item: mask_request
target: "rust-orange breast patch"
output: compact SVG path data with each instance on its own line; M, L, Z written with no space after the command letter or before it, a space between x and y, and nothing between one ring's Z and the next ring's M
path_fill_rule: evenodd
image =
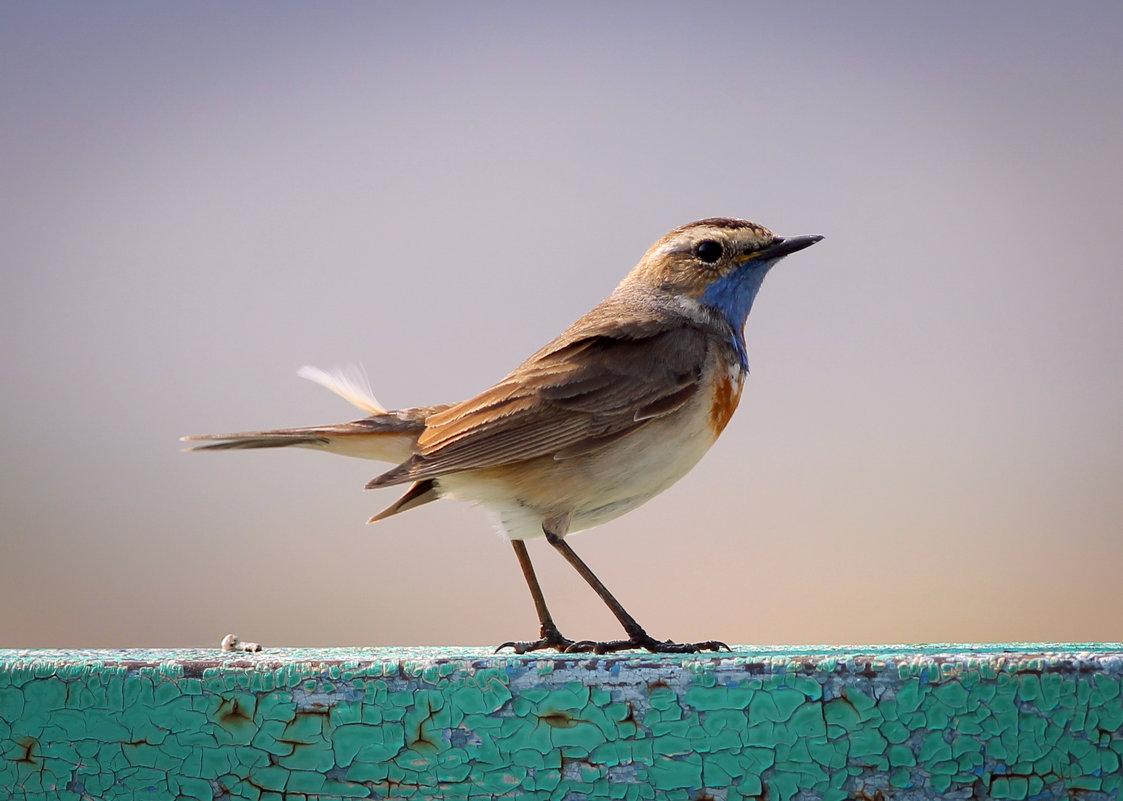
M740 378L735 379L727 375L723 375L714 384L711 400L710 417L710 423L716 437L722 432L730 420L737 407L741 393L742 385Z

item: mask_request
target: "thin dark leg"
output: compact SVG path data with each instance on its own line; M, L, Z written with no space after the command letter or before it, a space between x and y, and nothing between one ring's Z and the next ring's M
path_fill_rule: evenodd
M525 544L522 540L512 540L511 543L516 553L523 574L531 593L539 620L541 624L552 623L552 617L548 609Z
M548 543L557 550L593 589L614 614L627 633L632 636L646 636L645 631L614 597L604 584L600 581L586 564L565 541L562 537L547 532L546 536Z
M658 653L692 653L704 650L729 650L728 646L718 641L709 641L694 643L679 643L656 640L649 635L623 607L583 561L561 537L546 530L545 535L547 540L587 582L614 614L629 636L628 640L601 642L577 642L571 650L591 650L597 653L608 653L639 647Z
M540 640L531 642L509 641L499 646L496 651L510 646L515 652L520 654L552 647L560 651L567 651L575 642L560 634L548 609L525 544L522 540L510 540L514 549L525 579L530 590L540 624Z

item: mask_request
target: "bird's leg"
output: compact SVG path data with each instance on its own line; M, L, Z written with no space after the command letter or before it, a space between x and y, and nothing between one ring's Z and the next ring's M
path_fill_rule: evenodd
M574 645L574 641L564 637L557 628L548 609L525 544L522 540L510 540L531 593L540 623L540 639L536 641L510 641L502 644L496 650L511 647L518 654L549 648L553 648L564 652Z
M653 653L695 653L701 651L730 650L726 644L718 641L708 641L693 643L676 643L672 641L659 641L651 637L623 607L583 561L564 540L562 536L552 532L544 526L546 539L577 571L594 590L613 613L629 635L629 639L604 642L581 641L570 646L571 651L592 651L599 654L616 652L633 648L644 648Z

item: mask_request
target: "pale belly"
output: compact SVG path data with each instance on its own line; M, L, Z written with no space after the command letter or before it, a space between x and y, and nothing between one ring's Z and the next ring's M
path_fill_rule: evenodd
M569 533L601 525L639 506L680 480L712 446L738 403L743 376L739 368L713 384L711 391L667 417L656 419L622 439L598 451L578 457L556 460L551 456L507 466L441 476L438 483L442 496L475 502L487 509L500 532L510 539L526 539L543 536L542 523L555 515L572 514Z

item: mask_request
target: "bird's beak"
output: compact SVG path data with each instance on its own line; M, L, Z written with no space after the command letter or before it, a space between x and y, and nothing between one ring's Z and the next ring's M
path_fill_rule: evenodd
M824 238L820 235L809 235L785 238L777 237L770 243L762 248L747 255L747 259L758 260L767 260L780 258L808 247Z

